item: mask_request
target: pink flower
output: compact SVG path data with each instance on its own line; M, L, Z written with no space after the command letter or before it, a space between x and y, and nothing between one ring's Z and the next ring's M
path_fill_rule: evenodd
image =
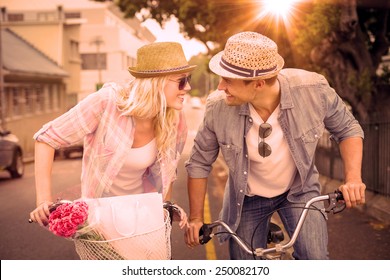
M78 202L63 204L59 206L50 214L49 219L49 230L55 234L62 237L72 237L81 226L86 222L88 215L88 206L86 202L80 201L76 201Z

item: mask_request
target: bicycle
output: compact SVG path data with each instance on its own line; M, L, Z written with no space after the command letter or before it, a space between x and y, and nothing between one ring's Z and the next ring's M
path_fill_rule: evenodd
M75 249L81 260L113 260L136 259L171 259L171 229L174 216L181 216L181 210L173 203L167 201L163 203L164 218L164 222L162 226L154 230L139 234L111 239L106 239L101 235L92 230L92 234L87 237L77 238L67 238L75 243ZM48 207L51 214L60 206L64 204L71 204L75 201L59 199ZM28 219L28 223L33 223L33 219Z
M288 249L294 245L308 213L308 211L319 211L328 213L332 212L334 214L338 213L344 210L346 206L342 194L338 189L334 193L330 193L323 195L317 196L309 200L302 208L303 210L298 221L295 231L288 242L284 244L280 244L284 239L284 235L282 229L277 225L273 223L270 223L270 229L267 238L268 245L272 243L276 246L269 248L253 248L252 244L250 246L239 236L224 222L220 219L208 224L203 224L199 233L200 244L204 245L212 239L215 235L222 234L229 234L245 252L253 256L254 258L259 257L262 259L281 259ZM328 201L328 206L321 209L313 206L314 202ZM214 234L213 229L217 227L223 228ZM323 217L327 219L325 215ZM273 211L270 215L274 213Z

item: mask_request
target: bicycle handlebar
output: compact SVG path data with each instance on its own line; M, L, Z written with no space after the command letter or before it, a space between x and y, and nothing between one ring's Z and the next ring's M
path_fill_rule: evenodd
M285 244L277 244L272 248L259 248L253 249L249 248L247 244L238 236L235 233L226 223L221 220L218 220L209 224L204 224L200 230L199 234L200 242L201 244L205 244L213 238L214 234L212 232L215 227L220 226L227 231L243 250L245 250L248 254L255 255L259 257L263 257L271 253L284 252L293 246L303 225L304 222L307 215L307 212L314 208L310 208L315 202L324 201L328 201L329 205L325 209L321 209L320 211L331 212L334 214L338 213L344 210L346 206L343 200L343 196L340 190L336 190L335 192L323 195L317 196L309 200L305 205L302 212L295 230L289 242Z
M167 210L168 211L171 223L172 223L173 218L174 214L177 214L179 216L181 215L181 211L179 207L178 207L173 203L169 201L167 201L163 203L163 208ZM58 199L57 201L49 206L49 212L52 213L55 209L56 211L57 207L63 204L72 203L72 201L68 200ZM29 223L33 223L33 221L30 217L28 220Z

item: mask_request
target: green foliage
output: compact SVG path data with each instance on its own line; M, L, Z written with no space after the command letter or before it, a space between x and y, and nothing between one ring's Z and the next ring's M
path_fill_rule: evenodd
M329 3L325 2L319 2L311 7L311 12L305 14L300 20L296 22L296 26L293 30L294 36L293 45L297 55L303 58L309 57L310 53L313 48L321 43L321 40L330 35L331 33L336 27L338 23L340 15L340 9L336 6Z
M294 17L291 17L291 24L285 24L271 15L260 17L264 10L263 1L258 0L113 0L128 17L142 15L144 19L153 18L163 26L173 15L178 19L182 33L186 36L197 39L204 43L209 50L209 56L220 50L231 35L242 31L254 31L259 32L273 39L279 45L279 51L286 61L286 67L297 67L315 71L325 74L331 69L322 69L312 63L310 57L312 50L339 27L341 13L340 0L323 0L301 1L296 4ZM360 100L364 100L366 96L375 92L375 70L379 64L383 55L388 53L390 37L390 21L388 15L389 8L385 1L363 0L357 0L359 21L358 30L359 39L363 38L366 45L361 44L356 51L367 65L372 65L371 74L359 70L356 64L352 60L352 72L355 64L355 73L348 74L347 82L355 88ZM193 63L199 65L198 69L194 71L192 83L193 93L201 96L208 93L205 73L209 73L207 65L209 59L205 57ZM389 70L387 67L379 79L380 84L389 83ZM351 60L347 53L344 61ZM216 82L209 82L214 86Z
M196 69L192 73L191 85L192 89L190 93L193 96L200 96L198 97L206 96L210 93L208 92L216 89L218 83L219 77L211 72L209 70L208 66L209 60L208 56L203 54L199 54L199 55L192 57L189 63L193 65L197 65Z
M355 89L355 95L359 97L363 102L368 102L369 98L371 97L371 93L373 85L373 81L372 81L370 72L367 68L363 71L358 73L359 72L349 72L348 74L348 78L346 82L353 88Z
M390 69L388 65L384 65L381 70L381 72L378 77L378 83L384 85L390 85Z

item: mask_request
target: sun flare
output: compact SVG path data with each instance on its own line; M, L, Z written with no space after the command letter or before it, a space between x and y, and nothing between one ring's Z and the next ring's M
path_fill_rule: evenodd
M262 5L262 10L260 14L260 17L272 16L282 20L286 22L293 11L294 5L294 4L300 0L263 0L261 1Z

